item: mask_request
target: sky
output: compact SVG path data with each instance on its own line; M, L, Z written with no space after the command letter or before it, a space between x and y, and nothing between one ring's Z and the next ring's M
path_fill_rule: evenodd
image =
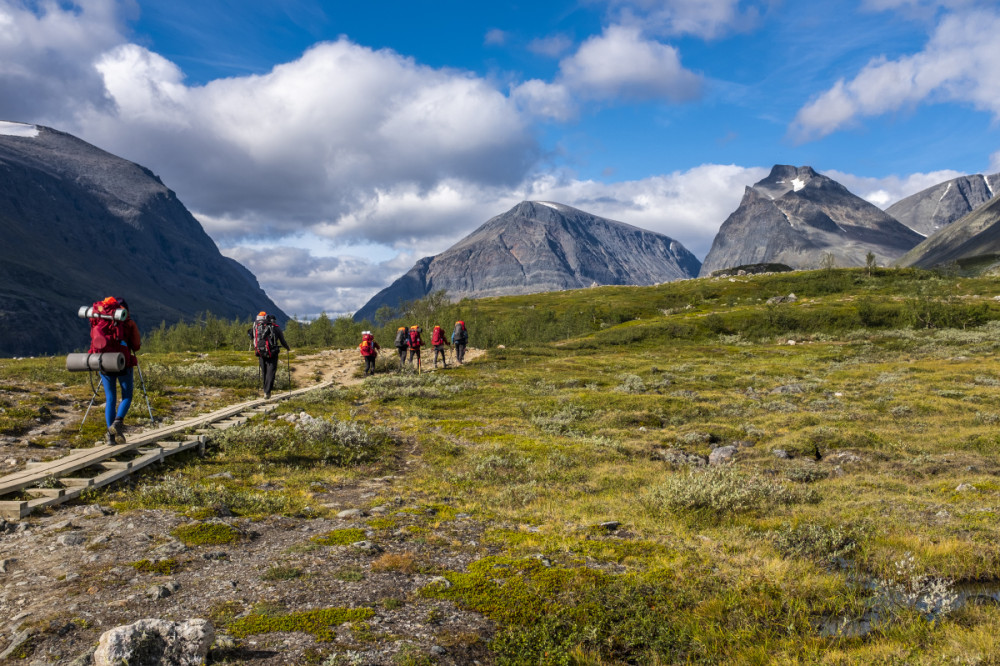
M671 236L703 260L722 222L736 209L746 187L766 176L773 164L809 165L880 207L957 175L1000 172L1000 2L977 0L872 0L809 2L778 0L544 0L480 3L455 0L197 0L0 0L0 118L64 130L154 171L193 213L224 253L246 265L284 312L301 317L352 313L424 257L440 253L488 220L524 200L554 201Z

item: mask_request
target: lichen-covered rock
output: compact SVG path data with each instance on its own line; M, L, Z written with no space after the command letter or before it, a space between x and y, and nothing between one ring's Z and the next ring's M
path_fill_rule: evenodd
M95 666L116 666L127 663L131 666L196 666L204 664L215 635L214 628L210 620L198 619L175 622L158 619L143 619L131 624L111 629L102 635L93 658Z
M724 446L714 449L709 456L709 464L714 466L727 464L734 461L737 450L735 446Z

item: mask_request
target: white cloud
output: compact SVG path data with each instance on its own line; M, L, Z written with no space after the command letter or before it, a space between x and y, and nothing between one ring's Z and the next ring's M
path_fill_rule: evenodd
M490 46L503 46L507 41L508 36L505 31L498 29L491 29L484 35L484 44Z
M528 44L527 48L530 52L548 57L555 58L560 57L571 49L573 45L573 40L568 36L564 34L556 34L547 37L534 39Z
M892 61L883 57L872 60L851 80L840 80L831 88L798 111L791 129L792 134L803 140L821 137L853 124L863 117L879 115L923 103L950 102L966 104L1000 118L1000 68L996 67L997 54L1000 50L1000 15L994 10L945 15L922 52Z
M757 26L762 11L770 2L748 2L744 0L607 0L611 11L618 23L640 27L648 33L668 36L688 34L706 39L717 38L729 33L749 31Z
M665 99L673 101L685 101L695 98L700 92L701 78L681 65L678 51L671 46L644 38L637 28L615 25L606 28L600 36L591 37L582 44L575 54L560 62L559 82L582 97L599 100L614 99L640 100Z
M1000 172L1000 151L996 151L990 155L990 165L989 169L990 173Z
M571 92L565 85L558 83L549 83L536 79L531 79L511 88L511 98L524 112L537 117L561 121L571 120L576 116L578 109Z
M0 0L0 107L6 119L43 124L60 123L71 117L81 105L103 107L107 105L101 76L92 67L93 62L104 52L124 42L123 21L134 8L132 3L113 0L79 0L75 3L35 2L26 3L15 0Z
M883 209L904 198L945 181L962 176L966 174L951 170L943 170L926 173L916 173L903 176L893 175L881 178L863 177L832 170L823 172L823 174L839 182L856 195Z

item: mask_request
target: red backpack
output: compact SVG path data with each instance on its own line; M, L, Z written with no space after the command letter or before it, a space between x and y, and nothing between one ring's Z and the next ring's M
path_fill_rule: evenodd
M413 349L418 349L423 343L423 342L420 336L420 328L417 326L412 326L409 331L409 347Z
M362 336L362 341L359 347L360 352L362 356L369 356L375 353L374 346L374 339L372 333L364 333Z
M108 297L103 300L94 303L89 313L91 345L89 351L91 353L111 353L120 352L125 353L128 359L127 347L122 345L124 338L123 325L119 319L124 319L118 301L113 297Z

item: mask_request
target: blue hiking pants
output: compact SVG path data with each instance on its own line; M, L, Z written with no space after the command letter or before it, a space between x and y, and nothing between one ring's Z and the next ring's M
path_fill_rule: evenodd
M100 375L106 399L105 413L107 426L110 427L115 419L123 419L129 410L132 401L134 385L133 367L129 367L121 376L109 376L104 374ZM117 384L121 383L122 393L122 399L116 410L117 394Z

